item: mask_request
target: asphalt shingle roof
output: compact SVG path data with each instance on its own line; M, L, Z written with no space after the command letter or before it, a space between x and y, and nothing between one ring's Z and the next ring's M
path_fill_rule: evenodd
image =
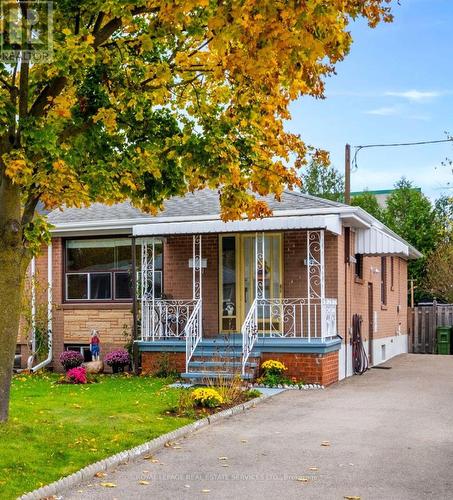
M127 202L124 202L110 206L99 203L94 203L90 206L85 208L67 208L63 210L54 210L48 215L49 222L55 225L76 222L89 222L107 220L128 220L148 218L153 219L151 215L144 213ZM193 193L189 193L183 197L174 197L164 202L164 208L158 215L159 219L168 217L189 216L214 216L220 213L219 199L216 190L204 189ZM273 211L278 210L297 210L338 207L345 206L343 204L292 191L285 191L280 202L276 200L271 196L263 197Z

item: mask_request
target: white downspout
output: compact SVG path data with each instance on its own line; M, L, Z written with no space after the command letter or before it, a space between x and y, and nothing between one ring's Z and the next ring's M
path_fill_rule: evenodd
M36 267L36 260L34 256L31 261L31 316L32 350L32 355L34 356L36 349L36 331L35 333L36 327L36 289L35 285Z
M52 326L52 314L53 310L52 303L52 288L53 274L52 269L53 265L52 252L52 243L49 243L47 257L48 257L47 268L47 287L48 285L47 294L47 298L48 302L47 307L47 325L48 335L48 355L46 359L31 369L32 372L35 372L40 369L48 365L52 361L53 349Z
M36 290L35 286L36 266L36 261L34 256L31 261L30 267L31 287L31 353L27 360L27 370L32 368L36 352Z

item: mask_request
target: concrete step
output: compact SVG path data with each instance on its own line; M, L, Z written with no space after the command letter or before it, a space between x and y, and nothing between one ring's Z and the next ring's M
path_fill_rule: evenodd
M203 349L198 346L195 351L193 357L208 357L212 358L213 357L221 359L222 358L242 358L242 350L221 350ZM252 353L248 358L255 358L260 357Z
M241 368L242 364L241 362L221 361L223 360L217 361L193 360L189 361L189 366L195 368L200 368L204 367L213 368L219 367L230 368ZM258 363L254 362L246 362L246 368L257 368Z
M181 374L181 378L185 379L197 381L210 380L214 380L222 378L223 379L231 379L239 375L236 373L220 371L193 371L195 372L189 371L191 372L186 372ZM241 376L242 379L251 380L254 378L252 374L247 373Z

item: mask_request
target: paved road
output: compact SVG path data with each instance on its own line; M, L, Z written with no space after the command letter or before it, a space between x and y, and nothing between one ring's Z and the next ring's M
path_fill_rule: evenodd
M155 455L156 462L143 459L110 472L106 478L93 480L90 485L85 484L64 495L63 499L196 499L200 498L231 499L343 499L347 496L381 500L453 499L453 356L403 355L388 362L389 370L373 369L361 377L354 377L324 391L308 392L285 392L245 413L199 431L171 448L166 448ZM118 487L109 489L98 484L105 481L115 483ZM143 480L150 484L138 484Z

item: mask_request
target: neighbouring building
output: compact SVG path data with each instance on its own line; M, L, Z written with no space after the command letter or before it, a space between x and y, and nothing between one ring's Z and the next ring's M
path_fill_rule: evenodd
M164 363L191 379L198 379L218 373L240 372L246 379L255 376L260 363L267 359L279 359L288 366L287 376L308 382L327 385L352 374L352 317L356 314L361 316L361 338L371 364L379 364L398 354L407 352L407 262L420 256L418 251L362 209L286 190L280 202L266 197L274 216L259 220L221 221L217 192L205 190L168 200L163 211L155 217L140 212L127 203L110 206L95 203L91 207L50 212L49 219L54 226L51 244L33 264L31 269L40 279L49 281L49 322L53 343L51 364L56 371L61 369L57 358L64 349L80 349L88 361L90 330L100 331L102 354L123 345L131 335L140 353L142 370L153 373ZM19 338L19 348L26 354L27 345Z
M361 195L367 193L371 194L375 196L380 207L385 208L387 204L388 197L396 190L394 189L385 189L383 190L371 190L357 191L351 192L351 199L355 196ZM413 187L413 191L421 192L421 188L417 187Z

